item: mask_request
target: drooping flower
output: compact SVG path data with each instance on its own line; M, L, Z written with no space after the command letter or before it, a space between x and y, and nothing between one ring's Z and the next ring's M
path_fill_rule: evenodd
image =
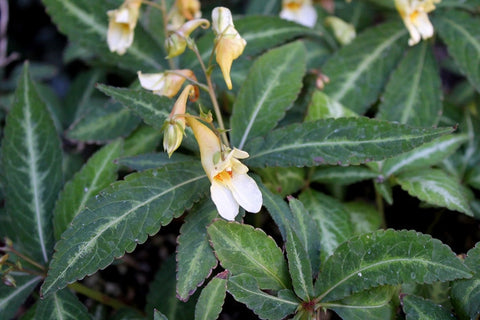
M200 148L201 158L202 165L211 183L210 191L212 199L215 204L220 216L227 220L234 220L239 210L239 206L243 207L246 211L254 213L259 212L263 202L262 195L255 181L247 174L248 168L238 160L248 158L248 153L235 148L232 150L222 150L220 139L213 131L196 119L191 117L186 118L187 123L192 129Z
M215 41L215 48L216 60L220 67L225 81L227 85L228 89L232 89L232 84L230 76L230 72L233 61L241 55L246 45L246 40L242 38L234 26L232 16L230 10L224 7L216 7L212 12L212 28L216 36Z
M201 6L200 1L198 0L176 0L175 4L178 9L179 13L185 18L189 20L200 18L202 14L200 10Z
M172 33L165 41L165 46L168 54L167 58L172 58L177 56L181 54L185 51L187 44L187 39L193 31L199 27L206 28L210 27L210 22L205 19L195 19L189 21L185 23L177 30Z
M168 154L169 158L177 148L180 146L184 136L185 132L185 119L182 115L186 114L186 105L188 97L195 93L194 85L187 85L182 92L175 103L170 114L168 119L164 122L163 129L164 134L163 145L164 149Z
M416 44L422 39L427 39L433 36L434 29L428 17L428 13L435 9L435 3L438 3L442 0L395 0L395 4L398 11L403 20L404 23L410 34L410 38L408 42L411 47Z
M188 69L183 69L181 70L174 70L166 71L162 73L156 73L144 74L139 71L138 76L141 86L146 89L153 91L156 95L166 96L170 98L176 95L187 78L195 79L193 71Z
M317 18L317 13L315 9L312 4L312 0L282 0L282 9L280 13L280 17L286 20L290 20L311 28L316 24Z
M125 0L121 7L115 10L111 10L107 12L109 19L109 24L107 34L107 43L111 52L115 52L122 56L131 45L132 45L134 37L134 30L138 21L140 5L141 5L141 0Z

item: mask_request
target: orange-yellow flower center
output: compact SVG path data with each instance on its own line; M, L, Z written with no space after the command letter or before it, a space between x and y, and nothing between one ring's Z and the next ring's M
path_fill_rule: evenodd
M420 13L416 10L412 13L411 13L409 17L412 22L414 22L417 18L419 14Z
M294 11L296 11L300 9L301 5L300 3L294 2L289 2L286 6L289 10Z
M226 169L214 176L214 179L219 182L223 182L227 181L231 179L233 174L231 169Z

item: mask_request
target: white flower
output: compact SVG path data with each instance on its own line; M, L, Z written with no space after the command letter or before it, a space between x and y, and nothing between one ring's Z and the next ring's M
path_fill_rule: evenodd
M406 27L410 34L410 38L408 44L412 46L418 43L422 39L427 39L433 36L434 32L434 29L428 17L428 13L434 10L436 6L433 4L440 2L440 0L395 0L396 7Z
M311 0L283 0L282 5L282 9L280 13L280 17L286 20L290 20L311 28L316 24L317 18L317 13L315 9L312 4Z
M217 135L206 126L197 120L191 117L187 117L186 122L192 129L196 139L200 147L201 159L202 165L211 183L210 191L212 199L219 213L224 219L233 221L239 212L239 206L243 207L246 211L255 213L260 211L263 202L262 195L255 181L247 174L248 168L237 159L243 159L248 157L248 153L237 149L222 152L221 143Z
M120 55L124 54L128 48L132 45L134 37L134 30L138 20L139 14L139 9L141 4L141 0L126 0L119 9L107 11L109 18L109 24L107 34L107 43L111 52L116 52Z
M180 70L171 70L161 73L152 73L144 74L139 71L137 74L141 85L144 89L151 90L155 94L171 98L176 95L187 78L195 78L195 77L192 71L188 69L184 69Z

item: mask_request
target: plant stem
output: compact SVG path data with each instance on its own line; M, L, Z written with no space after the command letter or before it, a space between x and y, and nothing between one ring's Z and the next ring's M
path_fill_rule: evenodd
M8 252L12 252L13 253L27 262L44 272L46 271L46 268L42 265L38 263L32 259L14 249L13 247L2 247L1 246L0 251Z
M127 305L116 299L110 297L104 294L93 289L87 287L77 282L67 286L76 292L86 296L103 304L111 307L117 310L121 308L128 307Z
M387 227L386 222L384 210L384 204L382 196L376 189L375 192L375 197L377 209L379 211L381 218L381 228L385 229Z

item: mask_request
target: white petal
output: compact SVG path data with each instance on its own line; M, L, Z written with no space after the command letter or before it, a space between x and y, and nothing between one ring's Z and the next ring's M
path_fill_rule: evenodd
M250 177L246 174L236 174L232 177L231 184L228 185L234 197L241 207L243 207L246 211L254 213L259 212L262 206L263 201L261 192L258 187L255 181Z
M315 25L317 18L317 13L314 7L310 5L303 4L300 9L296 10L291 10L287 8L283 9L279 14L281 18L299 23L308 27L312 27Z
M140 83L142 87L148 90L157 91L162 90L165 85L165 74L163 73L143 74L140 72L138 72L138 76Z
M233 196L231 191L224 185L213 181L210 188L211 194L212 199L216 206L219 213L224 219L232 221L234 220L239 211L239 205Z

